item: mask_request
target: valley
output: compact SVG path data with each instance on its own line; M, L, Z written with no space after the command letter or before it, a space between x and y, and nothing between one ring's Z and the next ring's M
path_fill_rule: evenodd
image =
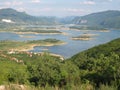
M120 42L120 11L115 10L111 10L100 12L90 14L82 16L54 17L56 16L34 16L30 15L25 12L20 12L11 8L7 8L5 9L0 9L0 90L119 90L120 88ZM72 11L77 11L74 8Z

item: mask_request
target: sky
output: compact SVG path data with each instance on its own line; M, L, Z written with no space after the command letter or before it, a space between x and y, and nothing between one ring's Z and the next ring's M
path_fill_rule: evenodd
M120 0L0 0L0 9L7 8L12 8L17 10L23 12L23 11L31 15L38 16L57 16L61 17L68 16L81 16L96 12L99 12L109 10L120 10Z

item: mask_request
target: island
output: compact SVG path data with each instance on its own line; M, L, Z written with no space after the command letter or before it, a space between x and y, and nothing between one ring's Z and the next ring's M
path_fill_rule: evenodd
M110 32L110 30L105 29L103 30L98 30L101 32Z
M62 32L55 30L16 30L18 31L13 31L14 33L19 34L64 34Z
M95 34L89 34L85 33L79 36L73 37L72 36L72 40L85 40L85 41L89 40L93 40L94 38L92 37L97 36L99 35Z
M0 32L10 32L18 34L61 34L66 35L66 33L64 32L58 31L60 30L56 28L52 28L40 27L28 27L24 26L21 26L17 27L13 27L7 28L9 27L1 28L0 27Z

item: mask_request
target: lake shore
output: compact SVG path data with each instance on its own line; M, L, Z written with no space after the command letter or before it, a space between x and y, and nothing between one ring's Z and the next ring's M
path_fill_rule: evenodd
M17 48L13 48L14 51L29 51L34 49L34 47L39 46L45 46L49 47L57 45L63 45L68 43L62 42L58 42L60 43L51 44L53 43L40 44L35 44L25 45Z
M87 41L95 39L93 38L72 38L72 40L78 40Z
M20 37L25 38L34 38L36 36L31 36L19 35Z
M45 46L49 47L59 45L63 45L67 43L60 40L54 39L44 39L42 40L38 40L24 41L13 41L9 40L1 41L0 44L0 49L4 51L12 51L10 50L18 51L29 51L34 49L34 47L39 46Z
M40 32L36 32L32 31L34 32L30 31L25 31L27 32L22 31L16 32L18 31L0 31L1 32L7 32L14 33L20 35L30 34L34 34L38 35L36 34L49 35L57 35L58 34L67 35L67 33L63 32L56 31L54 32L55 31L47 32L49 31Z

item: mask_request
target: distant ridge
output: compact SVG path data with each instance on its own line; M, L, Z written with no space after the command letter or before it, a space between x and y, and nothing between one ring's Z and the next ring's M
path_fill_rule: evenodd
M37 16L28 15L28 14L24 12L20 12L11 8L6 8L4 9L0 9L0 21L1 25L2 23L6 24L4 23L20 24L32 24L45 25L49 25L64 24L71 24L84 25L92 27L96 27L109 28L113 28L120 29L120 11L115 10L111 10L95 13L90 14L83 16L70 16L62 18L58 18L53 16L54 17L50 16L41 16L37 17Z
M96 13L89 14L81 17L77 17L73 19L73 23L81 25L97 26L98 26L106 28L120 28L120 11L114 10L107 10L109 11L105 11Z
M3 19L10 20L16 23L23 24L56 24L57 23L55 19L55 17L39 17L28 15L27 13L23 12L18 12L18 11L11 8L6 8L4 9L0 9L0 21L1 23Z

